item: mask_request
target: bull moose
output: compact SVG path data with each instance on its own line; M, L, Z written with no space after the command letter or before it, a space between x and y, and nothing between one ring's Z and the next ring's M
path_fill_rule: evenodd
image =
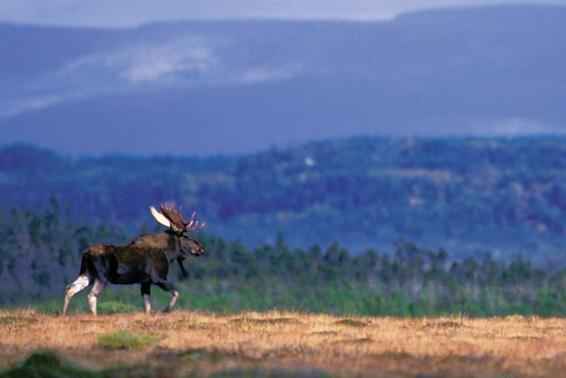
M66 286L64 303L62 313L66 314L70 300L74 295L93 284L93 287L88 295L88 301L91 312L97 315L97 299L107 283L120 284L141 284L141 292L145 313L151 313L150 291L152 283L165 291L171 293L171 300L164 311L168 312L172 309L179 296L178 290L167 279L170 264L177 260L183 274L187 274L181 262L190 255L199 256L204 254L205 250L203 245L195 239L184 234L201 229L206 225L195 219L197 213L193 212L189 220L185 221L179 211L170 205L162 204L159 212L154 207L150 207L150 211L157 222L168 229L164 232L140 236L127 245L123 246L105 245L95 245L88 248L83 252L79 276L70 284Z

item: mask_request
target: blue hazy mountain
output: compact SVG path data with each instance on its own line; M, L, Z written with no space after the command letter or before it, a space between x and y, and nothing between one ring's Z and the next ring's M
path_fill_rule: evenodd
M27 142L78 155L114 152L140 154L172 153L183 154L247 153L275 145L297 144L310 140L369 134L400 136L566 134L566 7L536 6L508 6L419 12L382 22L278 21L232 21L172 22L147 25L132 29L82 29L0 24L0 143Z

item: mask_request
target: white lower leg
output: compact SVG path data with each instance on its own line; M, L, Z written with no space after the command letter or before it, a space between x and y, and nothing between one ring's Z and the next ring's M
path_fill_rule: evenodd
M150 314L151 310L151 306L150 297L148 294L144 294L143 296L143 300L144 310L146 314Z
M101 281L96 280L94 284L94 286L88 296L88 300L90 309L92 313L96 316L97 314L97 299L98 295L103 291L104 285Z
M85 275L81 275L73 282L66 287L66 291L65 296L63 309L62 314L67 314L68 306L72 297L79 292L86 288L89 284L89 278Z
M179 292L177 290L173 290L170 302L167 308L166 307L166 311L171 311L177 300L179 296Z
M88 301L90 309L93 315L97 316L97 295L92 292L88 294Z

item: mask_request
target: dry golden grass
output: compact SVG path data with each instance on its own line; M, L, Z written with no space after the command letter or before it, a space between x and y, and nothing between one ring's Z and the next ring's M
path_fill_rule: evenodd
M294 369L318 369L340 376L415 376L419 374L448 376L539 376L558 377L566 375L566 319L512 316L504 318L475 319L443 318L409 319L360 317L344 318L318 314L280 313L246 313L230 315L184 312L146 316L142 314L105 315L96 317L84 314L62 317L22 310L0 312L0 369L5 368L37 349L52 349L82 367L99 368L121 364L154 367L172 366L171 375L183 375L196 372L207 374L235 368ZM105 349L98 342L100 336L120 330L142 335L158 335L152 345L124 350Z

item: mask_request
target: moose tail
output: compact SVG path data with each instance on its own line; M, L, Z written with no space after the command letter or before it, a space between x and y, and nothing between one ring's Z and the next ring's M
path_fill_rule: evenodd
M88 277L88 281L90 285L94 280L95 276L95 274L92 262L92 257L88 252L88 248L82 256L80 268L79 276L84 276Z
M82 256L80 270L79 275L89 275L87 266L88 266L87 262L88 256L87 254L83 254Z

